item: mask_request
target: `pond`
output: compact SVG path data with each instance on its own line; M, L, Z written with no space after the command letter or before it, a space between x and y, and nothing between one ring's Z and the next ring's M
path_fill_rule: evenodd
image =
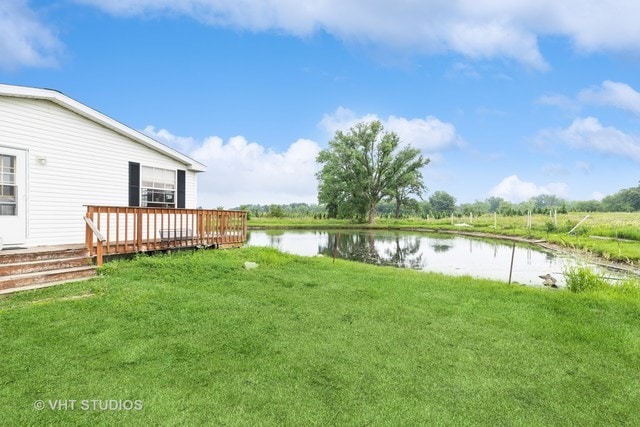
M369 263L441 273L449 275L469 275L474 277L492 279L508 282L513 246L512 242L482 239L457 235L393 231L327 230L320 231L308 230L253 230L248 232L247 245L273 247L292 254L307 256L322 255ZM559 287L566 286L563 273L568 266L577 264L578 260L572 257L530 245L515 245L512 282L529 285L542 286L543 280L537 277L549 273L556 279ZM598 266L593 265L594 270L601 270Z

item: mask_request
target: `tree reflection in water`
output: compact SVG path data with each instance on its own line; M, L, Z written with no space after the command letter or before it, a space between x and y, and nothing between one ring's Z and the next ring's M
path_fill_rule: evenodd
M443 253L449 251L453 247L452 245L437 243L435 243L431 245L431 246L436 253Z
M422 254L420 250L420 238L416 235L383 234L370 232L341 232L336 234L328 233L325 241L320 241L318 245L318 253L328 256L335 256L344 259L372 264L418 269L422 268Z

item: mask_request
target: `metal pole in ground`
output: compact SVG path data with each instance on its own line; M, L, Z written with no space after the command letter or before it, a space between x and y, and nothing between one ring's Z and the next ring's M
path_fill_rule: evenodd
M511 284L512 278L512 274L514 258L516 246L514 242L512 249L511 261L510 266L509 279L508 283Z

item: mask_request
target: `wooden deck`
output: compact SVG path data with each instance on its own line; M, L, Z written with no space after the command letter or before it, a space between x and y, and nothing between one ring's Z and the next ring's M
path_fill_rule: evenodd
M147 252L194 248L220 248L239 247L245 243L247 231L247 214L243 211L188 209L142 208L101 206L88 206L86 217L86 244L41 246L24 248L4 248L0 253L0 294L31 289L95 277L97 264L101 266L105 257Z
M245 211L151 208L100 206L87 206L86 223L86 246L90 252L90 256L95 257L97 265L101 265L104 256L195 247L211 247L220 248L241 246L246 241L247 227L247 215Z

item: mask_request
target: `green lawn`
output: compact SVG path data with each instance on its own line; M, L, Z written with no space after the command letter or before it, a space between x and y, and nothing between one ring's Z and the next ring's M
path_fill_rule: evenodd
M327 258L305 258L282 254L272 249L254 247L180 254L169 257L146 257L106 264L100 279L0 297L0 425L84 424L125 425L526 425L632 425L640 418L640 302L636 297L607 293L574 293L372 266ZM93 401L123 405L138 401L141 408L113 410L92 409ZM259 263L257 270L243 270L245 260ZM59 400L67 401L67 410L50 408ZM40 399L46 408L41 411L34 407Z

